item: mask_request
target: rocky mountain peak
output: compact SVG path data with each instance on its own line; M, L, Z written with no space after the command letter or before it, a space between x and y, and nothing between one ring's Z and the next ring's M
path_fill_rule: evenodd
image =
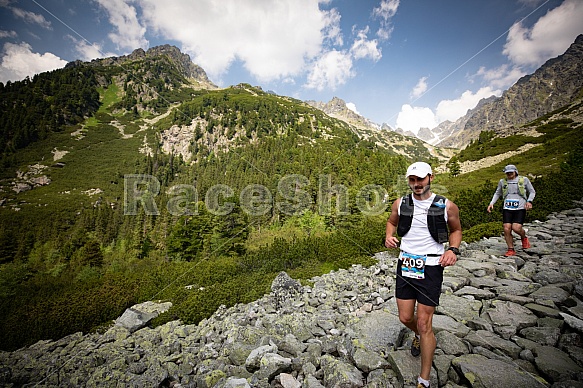
M492 131L503 134L510 127L522 125L581 99L583 84L583 35L579 35L574 42L563 54L549 60L532 74L522 77L499 97L491 97L481 101L476 107L454 123L454 130L449 137L443 137L438 146L462 147L478 137L481 131Z
M92 60L89 64L95 66L107 66L122 65L129 62L162 56L166 56L178 69L185 78L192 79L208 88L218 88L215 84L211 82L203 68L193 63L189 55L183 53L175 46L166 44L150 48L146 51L141 48L136 49L130 54L117 57L111 57ZM65 67L78 66L85 62L78 60L67 64Z
M149 49L144 54L145 57L152 57L166 55L178 66L184 76L188 78L193 78L207 83L211 83L207 76L207 75L203 68L193 63L189 55L183 53L175 46L164 44L166 45L156 46ZM139 49L133 52L132 55L140 50L143 52L143 50Z
M380 129L379 125L364 117L350 109L348 107L345 101L338 97L334 97L327 103L308 100L306 103L322 111L332 117L337 118L357 127L365 127L369 129Z

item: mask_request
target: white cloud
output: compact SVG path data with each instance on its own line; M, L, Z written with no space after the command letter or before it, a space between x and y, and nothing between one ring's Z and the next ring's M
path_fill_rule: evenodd
M16 32L11 30L12 31L0 30L0 39L7 38L15 38L18 36Z
M427 77L423 77L421 78L420 78L417 84L414 88L411 93L411 97L414 99L421 97L427 90L428 86L426 80L427 82Z
M332 43L332 45L341 46L343 45L343 38L341 29L340 24L341 16L337 9L331 9L330 11L324 14L324 23L325 27L323 31L324 39Z
M0 82L23 80L27 76L32 76L35 74L64 67L68 62L63 60L51 53L40 54L32 52L31 46L26 43L17 44L9 43L4 43L4 52L0 62Z
M132 51L138 48L148 48L148 40L145 38L146 28L141 25L138 19L136 8L128 4L131 0L95 0L108 13L109 21L115 28L115 32L111 32L107 35L113 43L116 44L119 49Z
M182 42L182 50L190 54L194 61L205 69L211 78L218 77L227 70L234 60L240 60L248 71L261 81L275 80L299 74L305 70L305 64L315 58L321 53L324 39L340 44L339 14L335 10L327 11L320 11L317 0L276 1L268 0L200 0L189 2L174 0L144 0L142 4L144 17L150 27L166 38Z
M385 40L389 39L391 34L393 30L393 26L391 24L391 19L396 13L400 3L400 0L382 0L379 7L373 8L373 16L380 18L381 22L380 27L377 32L377 35L380 39Z
M414 134L418 133L420 128L425 127L432 129L438 125L435 115L430 108L422 107L413 107L408 104L402 105L402 107L397 117L396 123L397 127L407 131L413 132Z
M501 90L494 90L490 87L483 87L476 92L466 91L457 99L453 100L443 100L439 102L435 111L427 107L415 107L408 104L403 105L397 117L396 124L398 128L417 134L422 127L433 129L442 122L447 120L451 121L455 121L466 114L469 109L473 109L481 99L489 97L493 95L500 96L502 92ZM418 84L423 84L425 80L422 78Z
M307 82L305 86L310 89L315 89L319 91L329 88L333 90L337 87L344 84L349 79L353 77L354 73L352 69L352 59L349 53L333 50L322 55L314 64L308 76Z
M366 28L357 32L357 36L350 50L351 53L356 60L364 58L369 58L376 62L382 58L381 50L378 46L378 42L376 39L372 40L368 40L367 36L369 29L367 26Z
M70 35L66 35L73 43L76 51L79 55L79 59L86 61L90 61L94 59L114 56L118 56L116 53L108 52L104 52L101 44L95 43L90 43L85 40L76 39L76 38Z
M436 110L436 121L440 123L447 120L451 121L455 121L466 114L469 109L473 109L481 99L489 97L493 95L500 96L502 92L501 90L494 90L490 87L482 87L475 93L468 90L463 93L458 99L452 100L443 100L438 103Z
M487 69L481 66L476 75L482 77L491 88L498 89L507 89L515 83L520 78L526 74L526 72L520 68L515 66L510 66L506 64L494 69Z
M577 36L583 32L583 0L565 0L561 5L549 11L543 16L529 29L525 27L519 22L515 23L510 29L503 52L515 65L539 67L547 60L563 53L574 41Z
M355 113L360 115L359 111L357 109L355 104L351 102L346 103L346 105L347 108Z
M18 8L14 7L8 7L17 18L23 19L26 23L36 24L46 29L52 30L51 23L44 18L41 14L38 14Z

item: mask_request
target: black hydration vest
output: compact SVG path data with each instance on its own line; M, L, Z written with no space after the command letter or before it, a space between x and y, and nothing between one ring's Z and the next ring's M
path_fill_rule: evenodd
M448 230L447 223L445 219L446 198L437 194L428 210L427 219L427 223L429 231L434 240L439 243L444 243L448 241ZM397 233L401 238L410 230L413 219L414 207L412 196L412 193L407 196L402 198L398 225L397 229Z

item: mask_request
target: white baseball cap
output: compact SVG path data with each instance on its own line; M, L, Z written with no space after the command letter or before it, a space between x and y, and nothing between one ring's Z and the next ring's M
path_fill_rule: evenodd
M409 166L406 173L406 177L408 177L412 175L420 178L424 178L428 175L432 175L432 170L430 165L424 162L415 162Z

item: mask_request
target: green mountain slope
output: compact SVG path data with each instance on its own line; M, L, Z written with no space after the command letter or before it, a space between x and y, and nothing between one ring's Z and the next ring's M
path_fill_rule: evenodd
M149 299L171 300L175 306L161 320L178 319L194 323L211 314L219 305L250 301L266 292L274 276L283 269L301 280L356 263L366 263L382 246L387 206L407 189L402 175L411 160L443 161L445 153L398 136L403 145L397 147L395 138L329 116L321 110L293 98L275 95L245 83L219 90L198 67L174 47L162 46L123 57L71 63L64 69L0 87L2 106L0 121L7 124L1 133L0 208L0 309L7 318L0 323L0 344L8 350L45 338L56 338L73 332L95 330L121 314L127 306ZM562 164L580 171L578 124L568 123L569 130L541 128L549 122L532 123L546 134L538 138L548 150L565 150L561 157L536 154L536 163L553 165L549 172L562 173ZM474 195L481 194L484 177L472 172L471 179L438 175L434 189L458 200L461 210L469 215L476 206ZM488 152L470 147L459 156L460 161L473 161L472 148L480 158L516 147L517 136L503 141L487 141L497 147ZM489 220L472 215L464 227L471 228ZM532 168L533 173L545 175L545 170ZM194 285L205 292L190 292Z
M281 270L304 271L304 277L367 259L371 253L366 234L359 231L371 222L361 209L381 215L388 204L384 195L406 168L407 158L360 139L349 125L295 99L274 95L244 84L220 90L208 83L203 73L186 65L173 47L86 63L75 62L60 70L1 87L4 107L1 119L14 125L2 133L2 155L0 220L0 308L9 318L2 323L0 343L10 349L43 338L54 338L76 330L89 331L118 315L129 304L157 296L177 303L177 314L188 320L199 320L221 303L233 303L263 294L271 276ZM43 99L50 106L54 123L41 132L37 111L9 110L9 105L21 107L47 83L56 89L43 88ZM208 298L202 301L184 294L184 285L198 283L222 295L231 287L244 283L248 291L228 291L224 298ZM72 117L70 102L56 95L74 96L80 109ZM61 91L56 85L66 76L81 84L67 83ZM221 211L223 205L234 205L228 215ZM184 306L199 304L195 314ZM33 123L27 128L18 124L26 119ZM375 245L379 244L375 228Z

